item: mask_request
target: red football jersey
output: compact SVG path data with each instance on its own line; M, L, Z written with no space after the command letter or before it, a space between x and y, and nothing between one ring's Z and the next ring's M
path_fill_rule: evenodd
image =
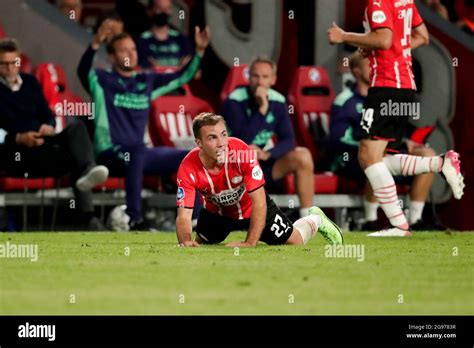
M250 219L252 202L248 194L264 185L265 181L255 153L246 143L239 139L230 136L226 153L226 160L219 173L211 173L207 171L199 157L200 148L195 148L189 152L180 165L177 176L177 207L193 208L196 190L200 192L203 205L209 212L236 219Z
M373 51L369 56L371 67L371 87L383 87L404 88L416 90L416 86L412 69L411 44L411 33L412 29L422 24L423 21L415 5L414 0L368 0L365 15L364 26L367 31L373 31L380 28L389 28L392 32L392 46L386 50L378 49Z

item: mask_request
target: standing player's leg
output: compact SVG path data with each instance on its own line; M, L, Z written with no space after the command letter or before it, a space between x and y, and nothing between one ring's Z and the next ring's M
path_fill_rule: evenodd
M406 176L411 175L418 175L428 173L441 173L450 186L456 199L460 199L462 197L465 185L463 177L460 170L460 165L459 154L451 150L440 156L421 157L419 154L415 155L402 155L388 156L384 159L384 163L393 175L402 175Z
M359 163L364 171L378 201L394 229L388 231L382 235L392 235L403 236L410 235L408 222L399 204L394 178L383 161L384 153L389 143L396 148L400 144L408 119L409 115L388 115L385 113L387 105L391 103L398 104L404 102L416 101L415 92L411 90L383 87L370 87L365 104L365 110L362 116L361 124L362 128L365 132L365 139L361 140L359 148Z
M360 143L359 152L359 161L372 187L374 194L392 226L408 231L409 226L405 216L401 208L398 203L398 197L395 182L393 177L383 160L384 152L388 142L384 140L363 139Z

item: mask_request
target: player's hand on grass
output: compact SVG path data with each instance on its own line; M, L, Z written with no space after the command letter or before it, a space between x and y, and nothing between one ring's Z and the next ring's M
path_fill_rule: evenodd
M234 241L236 242L232 242L225 244L225 246L230 247L254 247L257 245L247 242L242 242Z
M328 36L328 40L331 45L338 44L343 42L343 36L345 32L338 26L333 21L332 27L328 30L327 34Z
M177 245L180 247L197 247L201 246L195 241L186 241Z
M200 55L202 56L210 41L210 30L208 26L206 26L204 30L201 31L197 25L195 28L195 40L196 52Z

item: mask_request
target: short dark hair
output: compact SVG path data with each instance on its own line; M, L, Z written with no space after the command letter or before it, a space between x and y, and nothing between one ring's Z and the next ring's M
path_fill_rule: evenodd
M10 38L5 38L0 40L0 53L12 52L16 52L20 53L20 49L16 39Z
M193 120L193 133L195 138L198 139L201 137L200 131L203 126L213 125L216 125L217 123L222 122L226 125L225 119L220 115L215 114L210 112L203 112L196 116Z
M124 39L129 38L133 40L130 34L123 32L112 37L110 41L108 42L106 47L107 53L111 54L115 53L115 46L114 48L115 43Z

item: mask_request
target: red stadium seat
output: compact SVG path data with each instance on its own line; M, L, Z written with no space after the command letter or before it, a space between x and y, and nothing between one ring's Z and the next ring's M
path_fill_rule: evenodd
M290 87L288 97L288 101L290 105L290 112L298 144L309 149L313 156L315 163L319 158L318 143L323 140L329 131L329 117L332 103L334 99L335 95L330 83L329 77L325 69L321 67L305 66L297 69ZM336 193L339 180L333 173L327 172L315 174L315 193ZM293 180L287 179L285 182L287 191L294 192L294 187Z
M336 193L338 188L339 178L331 172L326 172L322 173L318 173L314 175L315 193L324 193L329 194ZM294 179L294 175L292 174L284 177L284 182L285 192L288 194L296 194Z
M288 97L288 102L294 107L293 118L292 118L295 131L300 146L304 146L311 150L315 163L319 157L319 153L317 145L321 138L328 134L329 130L329 119L331 107L335 95L330 83L329 77L326 70L321 67L305 66L297 69L290 87Z
M26 55L22 53L20 57L21 61L20 70L20 72L25 73L31 74L33 70L30 58Z
M249 84L249 70L247 65L243 63L243 65L231 67L229 71L223 86L220 96L221 104L233 90L239 87L244 86Z
M62 116L62 110L65 102L73 103L84 102L81 98L77 96L69 90L69 88L64 70L60 65L52 63L42 63L37 66L34 73L39 82L42 87L44 95L50 108L56 116L57 125L56 126L56 132L62 131L66 126L66 118Z
M190 149L195 146L192 128L192 119L198 114L202 112L212 112L213 110L209 103L204 100L197 97L192 94L188 85L183 85L181 88L167 95L158 98L152 102L149 123L149 134L153 146L171 146L179 148ZM174 70L166 67L165 71ZM163 71L162 67L159 71Z

